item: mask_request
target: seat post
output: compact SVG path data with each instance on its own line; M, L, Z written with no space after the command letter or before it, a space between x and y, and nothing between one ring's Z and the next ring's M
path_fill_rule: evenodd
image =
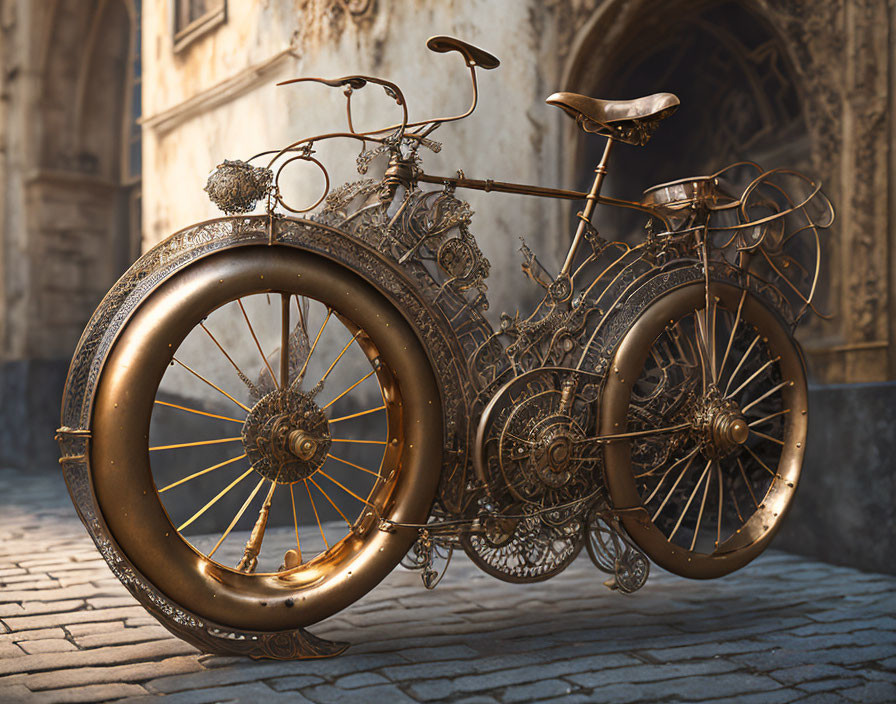
M565 261L560 272L561 276L569 274L579 247L587 226L591 224L591 218L599 198L603 180L608 170L607 166L610 154L614 141L612 137L608 137L601 160L595 169L595 177L591 188L586 197L586 204L580 216L580 220Z

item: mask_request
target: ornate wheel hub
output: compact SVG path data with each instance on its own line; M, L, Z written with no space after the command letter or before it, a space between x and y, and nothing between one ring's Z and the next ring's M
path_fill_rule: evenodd
M749 436L749 427L736 402L729 399L721 399L711 394L704 401L703 407L698 414L697 420L695 424L704 440L704 455L710 458L719 458L729 456L745 443Z
M255 470L264 477L282 484L290 484L306 479L315 473L325 462L331 443L327 419L310 394L288 389L274 391L260 399L248 416L243 428L242 437L247 456Z

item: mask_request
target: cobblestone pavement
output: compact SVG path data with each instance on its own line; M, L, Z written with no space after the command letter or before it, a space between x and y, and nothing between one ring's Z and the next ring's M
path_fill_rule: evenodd
M349 609L311 630L322 636L352 641L353 647L342 657L325 661L265 662L205 655L171 636L139 607L107 569L74 514L58 475L0 474L0 702L41 702L148 701L163 693L169 702L358 702L384 704L432 701L480 703L546 701L585 702L711 701L716 702L896 702L896 577L858 572L772 551L730 578L709 582L690 582L656 570L645 588L631 598L608 592L584 553L569 570L551 581L534 585L508 585L480 573L464 558L456 557L443 581L433 593L423 589L417 575L398 568L381 586Z

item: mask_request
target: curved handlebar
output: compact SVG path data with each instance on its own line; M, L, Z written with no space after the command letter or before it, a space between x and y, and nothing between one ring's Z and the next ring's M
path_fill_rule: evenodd
M496 68L500 65L500 61L493 55L478 47L453 37L442 35L438 35L429 38L425 45L431 50L438 53L446 53L452 51L456 51L460 53L469 67L477 67L488 70Z

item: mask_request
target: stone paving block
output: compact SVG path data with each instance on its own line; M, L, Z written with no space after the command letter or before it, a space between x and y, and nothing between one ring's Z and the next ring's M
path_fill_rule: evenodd
M344 676L338 679L334 683L336 687L344 689L356 689L362 687L368 687L374 685L385 684L389 684L389 681L381 675L371 672L363 672Z
M88 648L144 642L154 640L167 640L175 637L160 625L158 626L145 626L133 628L124 628L85 635L73 636L75 644L81 648Z
M480 652L465 645L451 645L447 646L426 648L416 648L403 653L404 657L413 662L431 662L445 660L453 660L480 657Z
M33 694L28 688L21 684L5 685L0 684L0 702L6 703L29 704L33 702L36 704L39 700L37 695Z
M418 704L415 700L394 685L381 685L352 690L345 690L329 684L323 684L303 690L302 694L312 701L318 704L372 704L378 702L393 704Z
M24 641L19 644L24 651L29 654L52 653L65 652L77 650L77 647L69 641L62 638L57 639L48 639L30 640Z
M707 660L702 662L686 663L662 664L649 666L635 665L609 670L603 670L598 667L589 672L569 674L564 679L589 689L625 682L636 684L667 680L684 677L695 678L699 676L718 675L737 669L736 665L724 660Z
M843 689L839 693L850 700L864 704L872 704L876 703L887 704L891 704L896 701L896 685L889 682L869 682L850 688Z
M835 677L811 682L806 682L796 685L797 689L808 692L829 692L842 690L860 686L867 683L862 677L842 678Z
M81 635L87 635L122 629L125 627L123 621L109 620L111 621L105 621L89 623L75 623L65 624L65 630L74 637Z
M140 603L130 594L126 594L121 596L117 596L97 598L91 598L87 599L87 604L94 609L101 609L137 605Z
M134 684L116 683L114 684L106 684L90 685L68 689L42 692L38 700L43 704L65 704L79 702L107 702L123 698L144 695L147 691L140 686Z
M729 641L708 641L694 645L689 645L659 649L650 649L641 652L644 656L659 662L672 662L688 660L699 658L710 658L723 655L734 654L740 654L759 651L768 651L769 644L747 639Z
M142 662L104 667L86 667L14 676L16 683L24 683L33 691L71 687L93 684L124 682L143 682L161 675L173 675L199 671L203 669L195 656L178 656L157 661ZM8 679L1 678L0 685Z
M25 654L24 650L16 644L11 642L2 642L0 645L0 661L9 658L15 658L26 655Z
M781 689L743 694L743 693L712 700L714 704L789 704L798 701L802 704L805 700L805 693L796 689L786 688Z
M65 638L65 631L61 628L47 628L45 629L37 629L0 634L0 643L5 642L11 642L16 643L28 640L36 640L46 638Z
M25 584L28 589L32 583L46 581L59 586L57 581L42 575L38 577L31 573L21 570L22 574L5 577L0 577L0 586L6 587L12 585L16 585L17 590L20 584Z
M277 691L298 690L316 684L323 682L322 678L312 675L296 675L286 677L278 678L270 680L266 680L266 684Z
M123 589L122 585L112 586L108 589L100 589L90 584L78 584L80 585L49 589L24 589L22 585L16 585L17 589L0 591L0 603L19 602L36 600L43 601L58 601L120 594Z
M159 621L147 613L140 606L139 611L143 616L127 618L124 623L127 628L133 628L159 625Z
M771 677L785 684L792 685L836 677L848 677L854 674L852 670L836 665L821 663L809 663L792 667L773 671L769 673Z
M511 703L522 702L541 702L548 698L562 697L571 693L575 687L568 682L557 679L546 679L519 686L508 687L501 696L502 701Z
M8 604L0 604L0 618L47 614L72 611L82 608L86 603L82 600L65 600L48 602L38 601L27 601L22 603Z
M833 692L823 692L810 694L799 700L799 704L848 704L854 700L848 699L841 694Z
M116 664L161 658L167 656L191 653L196 653L196 648L182 641L173 640L92 649L90 650L48 654L30 655L0 661L0 674L7 674L44 671L87 666Z

